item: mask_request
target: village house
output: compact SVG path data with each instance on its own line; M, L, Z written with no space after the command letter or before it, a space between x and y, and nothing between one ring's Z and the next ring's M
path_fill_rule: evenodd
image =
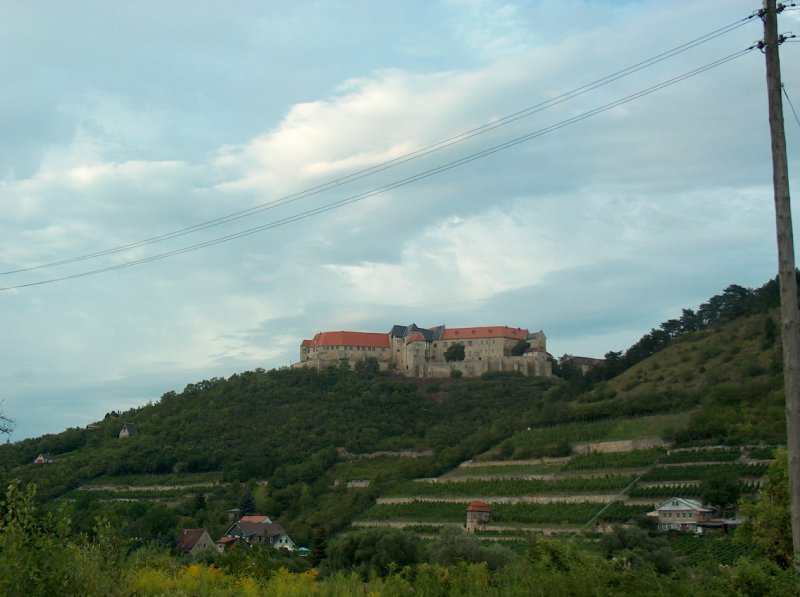
M292 551L296 549L295 544L280 524L271 520L268 516L260 515L242 516L226 531L225 536L217 540L217 545L226 546L241 541L249 545L257 544L270 546L276 549L284 549Z
M701 503L693 499L674 497L661 504L654 512L657 517L659 530L676 530L697 533L702 533L702 526L710 521L714 512L713 509L704 507Z
M214 541L205 529L188 529L184 528L179 531L178 536L178 545L180 550L184 553L194 554L201 550L210 548L214 549L218 549Z
M393 370L410 377L449 377L454 370L465 376L474 377L490 371L520 372L525 376L552 376L552 359L546 350L546 335L541 331L530 333L526 329L503 326L489 326L462 328L447 328L443 325L425 329L413 323L407 326L395 324L388 333L343 331L318 333L311 339L303 340L300 346L300 361L293 366L309 366L319 368L345 361L352 365L371 357L377 361L381 370ZM446 357L448 349L457 344L464 346L464 360L447 362Z

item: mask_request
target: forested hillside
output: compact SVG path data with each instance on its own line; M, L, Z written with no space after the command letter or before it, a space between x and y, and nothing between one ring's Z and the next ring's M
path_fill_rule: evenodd
M622 428L657 436L674 448L711 445L750 446L745 453L771 455L772 447L785 441L780 340L777 330L777 295L773 281L754 291L732 286L700 307L651 331L627 351L606 354L606 363L580 376L566 354L555 363L561 378L546 379L489 373L480 379L414 380L377 372L377 363L367 361L353 371L345 364L319 371L308 369L256 370L190 384L181 393L167 392L158 402L120 413L113 412L88 427L0 446L0 472L4 486L14 479L39 488L36 499L43 511L58 512L59 534L95 536L97 519L106 521L131 549L173 548L177 528L204 527L217 537L228 527L230 508L267 513L284 524L298 545L314 545L323 559L325 542L359 518L371 520L387 517L393 496L458 493L464 500L477 493L535 494L544 491L616 493L633 482L635 471L593 479L572 475L566 463L549 482L507 480L502 485L476 477L446 487L409 481L445 475L459 479L455 467L467 460L507 461L523 473L536 467L523 459L568 456L579 442L612 437ZM565 521L585 521L590 505L541 511L531 505L498 508L499 518ZM628 467L650 467L665 455L662 449L593 459L591 469L628 461ZM649 508L643 504L606 510L603 521L622 521ZM697 485L676 489L643 487L629 492L657 496L673 490L697 496ZM430 520L458 520L464 507L452 502ZM752 493L758 485L749 469L737 473ZM700 478L688 465L674 470L681 480ZM138 433L128 438L117 437L124 423L134 423ZM55 462L41 467L32 463L39 454L53 455ZM407 511L423 508L422 521L435 507L408 505ZM660 482L661 468L641 481ZM390 500L376 507L378 495ZM484 467L496 475L498 466Z

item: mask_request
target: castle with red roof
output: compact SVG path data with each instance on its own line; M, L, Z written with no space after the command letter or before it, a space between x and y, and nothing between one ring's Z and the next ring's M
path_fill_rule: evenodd
M447 328L443 325L425 329L412 324L407 326L394 325L388 333L341 331L318 332L312 339L303 340L300 347L300 361L294 366L309 366L318 368L346 361L351 365L371 357L377 360L381 370L394 370L411 377L447 377L460 370L460 375L472 377L491 371L516 371L528 376L552 376L552 360L546 349L546 338L542 330L531 334L526 329L503 326L491 326L460 328ZM446 351L455 343L464 346L464 360L448 362L445 358ZM524 352L519 351L520 342L526 343Z

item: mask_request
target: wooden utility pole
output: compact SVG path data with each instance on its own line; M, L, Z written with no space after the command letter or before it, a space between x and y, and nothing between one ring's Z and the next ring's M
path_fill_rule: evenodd
M800 327L798 323L798 294L795 264L786 147L784 129L781 93L782 89L778 46L781 41L778 37L776 0L765 0L762 15L764 26L763 50L765 55L773 170L774 199L776 215L781 311L781 329L782 333L789 483L791 506L791 523L795 564L800 566Z

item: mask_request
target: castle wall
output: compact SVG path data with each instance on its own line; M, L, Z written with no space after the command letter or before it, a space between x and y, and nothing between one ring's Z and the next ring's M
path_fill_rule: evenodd
M552 376L552 363L548 361L545 353L535 353L535 357L528 355L516 357L489 358L478 360L465 359L464 361L456 361L448 363L436 363L430 362L426 364L423 371L416 370L412 376L417 377L431 377L440 378L451 377L451 370L461 371L464 377L478 377L485 373L494 371L503 372L517 372L527 376L537 376L548 377Z
M414 337L396 336L391 333L387 339L388 347L375 338L378 334L355 332L320 332L313 341L305 340L301 346L300 361L296 366L309 365L317 368L336 365L345 359L352 367L358 362L371 357L377 359L382 371L391 369L410 377L450 377L453 370L459 370L464 377L477 377L489 371L518 372L527 376L552 376L552 367L546 352L546 338L542 331L530 334L520 328L456 328L449 331L449 338L426 342L422 334L415 332ZM465 360L458 362L445 362L445 353L453 344L462 344L465 349ZM523 356L508 356L519 341L519 334L532 346ZM349 345L332 345L339 341ZM323 339L318 345L317 338ZM493 333L498 335L485 337Z

